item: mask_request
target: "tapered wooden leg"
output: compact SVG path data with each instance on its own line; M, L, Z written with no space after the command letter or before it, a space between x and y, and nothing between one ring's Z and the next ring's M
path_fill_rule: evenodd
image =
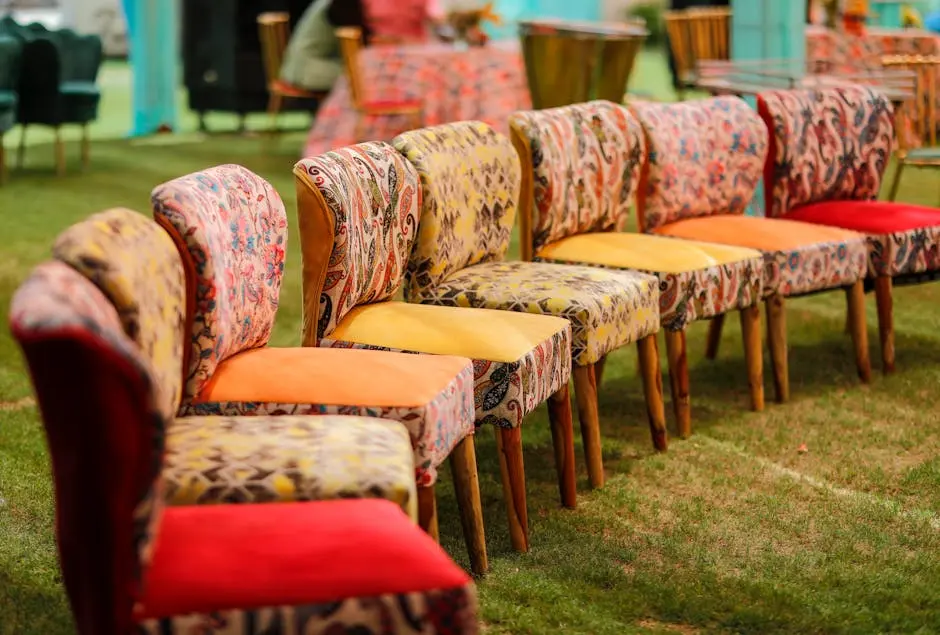
M90 144L89 133L87 124L82 124L81 149L81 166L83 170L87 170L90 164Z
M590 484L593 489L603 487L605 479L603 467L602 449L596 381L593 364L586 366L576 366L573 370L575 392L578 408L579 418Z
M419 520L419 526L436 541L439 541L439 534L436 499L436 495L434 486L427 487L418 487L418 494Z
M514 549L519 552L527 552L529 548L529 538L526 493L526 479L524 469L521 428L497 428L496 436L505 502L507 509L511 541Z
M642 339L637 343L640 371L644 389L648 417L654 448L659 451L666 451L668 447L668 439L665 414L662 379L657 341L657 335L653 334Z
M450 461L454 483L454 487L466 545L473 575L481 576L488 572L488 560L485 539L485 534L474 441L473 435L466 437L456 446L451 454Z
M740 316L751 401L752 410L759 412L763 410L765 405L763 379L763 343L761 338L760 319L760 308L758 304L741 310Z
M21 127L20 139L17 151L17 162L16 166L18 170L23 169L25 158L25 152L27 129L27 125L23 124Z
M705 357L709 360L716 360L719 351L723 328L725 320L725 314L721 314L711 319L709 323Z
M271 93L269 98L268 111L270 121L269 128L269 134L272 136L276 135L279 131L279 116L283 103L283 96L278 93Z
M895 173L889 193L889 200L895 202L903 172L905 167L905 163L903 159L898 159Z
M679 331L665 330L665 335L673 406L677 422L678 435L685 440L691 435L691 412L689 382L685 331Z
M65 173L65 152L64 143L61 137L61 131L59 127L55 127L54 132L55 137L54 140L55 162L57 176L63 176Z
M602 384L603 374L606 366L607 356L605 355L598 360L594 366L595 382L599 389Z
M767 336L771 360L775 390L776 403L784 403L789 400L790 392L788 368L788 355L786 310L784 298L779 295L775 295L765 300L765 306L767 322Z
M576 509L576 471L572 412L568 384L549 398L548 406L555 456L555 462L558 478L561 501L565 508Z
M895 335L893 315L893 283L892 278L885 276L880 276L875 279L875 290L879 327L879 332L883 369L884 374L890 374L895 372Z
M846 290L847 296L847 310L850 322L851 334L854 347L859 378L864 383L871 383L871 364L870 360L864 287L864 281L860 280Z

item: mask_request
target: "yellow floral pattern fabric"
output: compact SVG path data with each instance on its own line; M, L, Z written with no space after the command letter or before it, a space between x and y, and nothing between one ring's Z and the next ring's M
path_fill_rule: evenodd
M183 346L185 325L185 283L183 266L178 252L171 238L149 218L127 209L113 209L96 214L64 231L53 245L53 257L74 268L97 286L117 309L124 331L139 347L150 364L157 386L157 400L164 417L174 417L180 403L182 387Z
M639 273L543 263L507 262L483 264L458 271L439 284L426 288L414 300L429 304L526 312L566 318L572 325L572 358L575 365L593 364L613 350L657 332L660 326L658 281L655 277Z
M180 505L327 500L345 498L382 498L396 503L416 521L417 517L417 499L412 447L407 430L399 423L370 418L346 416L275 416L271 417L197 417L177 419L169 428L163 472L167 504Z
M416 168L421 179L423 206L416 244L413 250L406 275L406 296L420 295L424 289L441 282L457 271L477 264L503 260L508 248L516 214L520 187L520 168L517 154L509 140L482 122L460 122L408 132L393 140L393 144Z

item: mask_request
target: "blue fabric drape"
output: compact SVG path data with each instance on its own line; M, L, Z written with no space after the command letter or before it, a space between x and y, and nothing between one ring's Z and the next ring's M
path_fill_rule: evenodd
M177 51L177 0L122 0L128 27L129 52L132 71L132 87L133 111L131 136L141 136L154 133L163 125L176 129L177 121L176 94L178 66Z

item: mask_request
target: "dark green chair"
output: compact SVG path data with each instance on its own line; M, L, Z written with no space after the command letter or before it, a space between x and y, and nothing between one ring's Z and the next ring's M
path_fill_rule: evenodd
M18 98L16 90L20 73L20 58L21 46L18 40L8 36L0 35L0 184L5 182L7 173L3 135L16 124Z

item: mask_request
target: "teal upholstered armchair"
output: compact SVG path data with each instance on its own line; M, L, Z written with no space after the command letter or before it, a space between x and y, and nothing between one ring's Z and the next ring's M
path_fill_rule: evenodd
M21 45L15 38L0 35L0 185L5 181L6 173L5 153L3 143L3 135L15 125L18 99L16 89L19 77Z

